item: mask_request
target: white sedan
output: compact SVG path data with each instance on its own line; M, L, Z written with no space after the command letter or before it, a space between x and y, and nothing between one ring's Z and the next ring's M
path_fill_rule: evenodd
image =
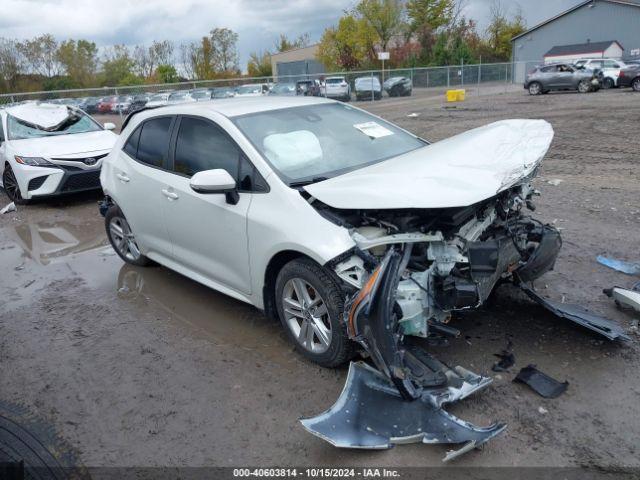
M117 140L117 135L110 131L116 126L111 123L101 125L88 115L80 110L71 106L41 103L27 103L0 110L0 172L2 176L2 185L10 200L17 204L27 203L30 199L93 189L100 189L99 176L103 160Z
M179 105L141 112L130 117L113 151L105 159L100 179L106 196L102 206L108 236L116 252L128 263L144 266L152 260L233 297L257 306L280 320L300 352L320 365L337 366L352 356L354 340L361 341L357 307L375 285L376 274L393 252L403 255L394 291L403 334L425 337L432 331L443 331L452 311L479 307L497 284L516 271L529 281L550 269L560 244L559 234L520 212L532 203L530 182L554 135L549 123L539 120L511 120L498 122L437 143L431 144L373 115L341 102L311 97L261 97ZM527 260L545 238L543 260L530 272Z

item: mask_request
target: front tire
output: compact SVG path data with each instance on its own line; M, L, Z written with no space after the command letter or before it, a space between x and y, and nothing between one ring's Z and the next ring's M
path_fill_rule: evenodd
M29 200L23 198L20 190L18 182L11 166L7 163L3 172L3 187L5 192L9 198L14 204L19 205L25 205L29 203Z
M531 96L532 95L538 95L542 94L543 91L542 86L539 82L531 82L533 83L529 84L528 90Z
M609 77L608 77L604 79L602 86L605 89L610 89L615 87L615 83L613 79Z
M585 80L582 80L578 85L578 92L581 93L589 93L591 90L591 86L589 82Z
M289 338L295 346L296 350L309 360L324 367L333 368L345 363L353 356L354 344L349 340L345 323L342 319L344 307L344 292L328 271L310 259L301 258L290 261L278 273L275 286L275 296L279 318Z
M141 253L133 233L124 215L118 206L112 205L107 211L105 218L105 225L107 236L113 248L120 258L127 263L138 266L148 266L152 261Z

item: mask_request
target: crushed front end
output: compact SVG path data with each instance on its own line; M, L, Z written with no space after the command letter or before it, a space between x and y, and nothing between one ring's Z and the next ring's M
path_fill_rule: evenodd
M442 409L443 404L457 401L487 386L492 380L458 367L450 368L432 356L415 341L414 337L457 336L460 332L448 323L454 312L476 308L483 304L497 284L504 281L529 282L553 268L562 241L557 230L530 217L524 212L535 209L532 200L535 193L528 178L519 184L475 205L460 208L389 210L338 210L316 201L312 204L326 218L349 229L356 245L353 250L331 262L331 266L349 292L344 314L349 336L363 347L376 368L360 363L352 363L344 391L334 406L320 416L302 421L306 429L337 446L356 448L389 448L395 444L413 442L459 444L464 446L446 455L445 460L449 460L488 441L504 429L505 425L497 423L485 428L475 426L452 415Z

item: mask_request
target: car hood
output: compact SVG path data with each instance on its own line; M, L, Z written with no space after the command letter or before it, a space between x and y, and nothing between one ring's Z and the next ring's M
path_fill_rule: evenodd
M11 141L13 150L19 155L28 156L36 156L48 158L59 157L70 155L97 152L109 150L113 147L118 137L117 135L110 131L104 130L100 131L35 138Z
M397 157L304 187L307 192L320 201L332 207L342 209L365 209L446 208L468 206L492 197L531 175L548 150L554 135L551 125L543 120L505 120L474 129Z

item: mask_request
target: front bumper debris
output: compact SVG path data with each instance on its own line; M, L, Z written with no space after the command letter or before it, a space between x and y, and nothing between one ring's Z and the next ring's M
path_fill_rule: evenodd
M362 362L351 363L345 387L336 402L330 409L316 417L301 420L302 425L311 433L340 448L387 449L397 444L417 443L436 444L462 444L461 448L448 452L442 461L449 461L470 450L480 446L507 428L505 424L494 424L488 427L477 427L450 414L441 408L443 404L455 402L487 386L492 379L479 376L458 367L446 371L447 380L445 385L423 390L419 398L413 401L407 401L387 378L378 371Z
M364 287L347 305L345 314L350 336L361 344L371 356L377 370L363 363L352 363L344 389L334 406L319 416L302 420L303 426L310 432L338 447L380 449L389 448L396 444L420 442L427 443L464 444L461 448L448 454L443 461L448 461L488 441L506 428L505 424L494 424L486 428L478 427L457 418L442 409L444 404L458 401L490 384L492 379L474 374L460 367L452 369L440 362L418 346L406 341L399 326L395 296L400 276L406 267L412 247L409 243L401 254L393 248L389 250Z
M529 286L523 283L517 285L533 300L559 317L569 320L602 335L611 340L616 340L631 341L631 338L626 334L624 329L615 322L592 312L579 305L559 303L543 297Z

